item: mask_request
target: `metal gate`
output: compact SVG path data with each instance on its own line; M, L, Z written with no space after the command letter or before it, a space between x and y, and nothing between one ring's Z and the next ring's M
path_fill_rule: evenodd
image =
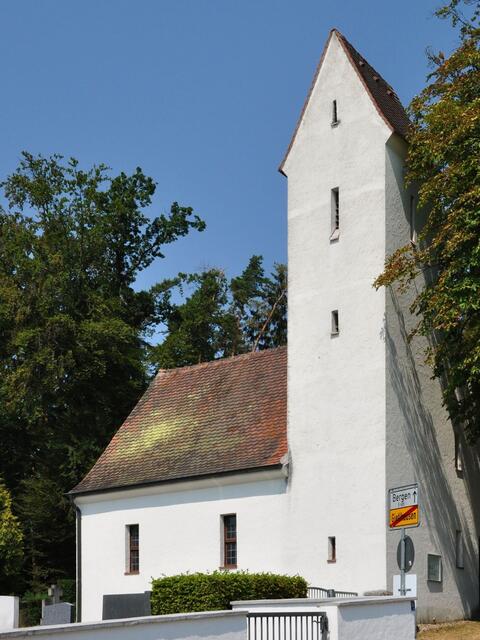
M326 639L328 630L328 620L325 612L301 612L297 611L283 612L273 612L261 612L249 613L247 617L248 633L248 640L322 640Z

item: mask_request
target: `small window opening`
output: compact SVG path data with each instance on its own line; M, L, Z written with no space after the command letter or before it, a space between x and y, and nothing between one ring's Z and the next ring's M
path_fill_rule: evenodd
M133 524L131 525L127 525L127 565L126 569L128 574L134 574L139 573L139 524Z
M338 116L337 105L337 101L333 99L332 104L332 120L331 125L334 126L338 125L339 121Z
M237 564L237 519L236 514L223 515L223 566L226 568L236 568Z
M339 236L340 210L339 192L339 188L337 187L331 190L331 233L330 240L337 240Z
M461 530L456 530L456 567L462 569L464 568L464 550L463 535Z
M336 538L333 536L329 537L328 538L328 563L332 563L336 562Z
M442 582L442 560L441 556L434 554L427 554L427 580L433 582Z
M462 472L463 470L462 449L459 434L455 433L454 436L454 446L455 452L454 450L455 462L455 470L458 472Z
M339 333L339 314L338 310L333 310L331 313L331 334L332 336L340 334Z
M413 245L416 245L417 241L416 224L416 201L415 196L411 195L410 198L410 240Z

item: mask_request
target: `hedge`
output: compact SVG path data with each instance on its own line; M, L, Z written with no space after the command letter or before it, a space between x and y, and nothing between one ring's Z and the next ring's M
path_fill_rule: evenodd
M248 600L294 598L304 598L307 594L307 583L302 577L281 575L270 573L257 573L216 571L212 573L202 573L184 574L152 580L152 588L151 601L153 615L201 611L226 610L231 608L230 602L236 600Z

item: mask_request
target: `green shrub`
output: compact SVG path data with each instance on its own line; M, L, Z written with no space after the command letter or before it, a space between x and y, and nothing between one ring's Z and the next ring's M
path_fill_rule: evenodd
M152 580L152 589L151 602L153 615L200 611L225 610L230 609L230 602L236 600L280 599L285 598L304 598L307 594L307 583L302 577L281 575L269 573L257 573L216 571L208 574L202 573L184 574Z

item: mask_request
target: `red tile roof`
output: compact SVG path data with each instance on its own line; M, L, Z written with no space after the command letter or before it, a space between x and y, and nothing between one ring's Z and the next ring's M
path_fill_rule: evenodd
M332 29L330 33L318 64L306 99L287 150L279 168L280 173L284 173L283 168L293 144L307 107L323 63L327 49L333 35L336 35L342 47L353 66L379 114L392 131L405 138L407 133L410 122L404 108L399 99L391 87L382 77L358 52L338 29Z
M74 494L184 479L280 465L282 458L287 452L287 347L280 347L187 367L160 371L133 411L120 428L92 469L70 493Z

